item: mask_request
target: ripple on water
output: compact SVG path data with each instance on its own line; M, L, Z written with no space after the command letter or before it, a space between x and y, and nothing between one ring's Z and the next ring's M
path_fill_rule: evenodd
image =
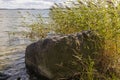
M3 73L11 75L11 77L7 80L15 80L20 77L21 78L23 79L21 80L30 80L28 78L28 74L27 76L24 60L25 55L24 52L25 54L24 48L25 50L25 46L18 46L14 47L9 47L5 48L5 47L0 48L0 65L1 63L0 67L0 71L4 72Z

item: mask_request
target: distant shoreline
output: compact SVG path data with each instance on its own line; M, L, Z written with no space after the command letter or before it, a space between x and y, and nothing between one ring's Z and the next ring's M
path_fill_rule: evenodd
M27 9L21 8L13 9L1 8L0 9L1 10L50 10L50 8L44 9Z

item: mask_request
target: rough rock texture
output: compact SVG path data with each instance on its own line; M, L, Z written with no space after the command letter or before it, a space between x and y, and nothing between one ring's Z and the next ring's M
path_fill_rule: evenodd
M28 73L31 75L33 75L39 77L38 79L43 80L58 80L58 78L68 77L74 75L72 74L77 73L77 68L73 67L71 63L74 61L74 55L78 54L79 52L86 55L83 56L89 55L92 56L94 57L92 53L93 50L97 52L99 51L99 48L95 49L96 46L93 45L99 44L98 45L100 44L93 41L94 39L98 39L98 35L91 31L85 31L83 32L74 34L66 35L62 36L58 35L50 37L40 40L39 41L32 44L27 47L25 55L25 61ZM87 48L88 48L90 49L86 49ZM65 68L68 67L70 68ZM87 51L85 50L89 50ZM89 43L86 43L87 42ZM89 54L88 53L89 51Z

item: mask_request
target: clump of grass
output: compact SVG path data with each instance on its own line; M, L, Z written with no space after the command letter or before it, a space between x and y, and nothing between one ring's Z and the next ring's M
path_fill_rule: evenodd
M64 70L64 69L68 70L72 70L73 72L73 76L68 76L67 78L63 78L63 79L68 80L72 80L70 79L77 80L108 80L119 79L119 75L115 75L119 73L116 73L116 68L113 67L113 65L114 61L112 60L113 58L110 54L110 56L105 55L104 50L104 38L101 38L103 37L99 35L95 32L91 31L89 34L89 36L83 36L81 41L80 44L80 49L76 50L74 50L74 59L72 60L68 60L68 62L71 61L71 64L67 65L64 65L64 66L60 68L60 70ZM64 76L64 73L63 74Z
M28 37L32 39L43 38L48 35L46 34L49 33L50 30L49 27L45 27L48 25L46 24L35 23L30 25L29 26L30 30L31 29L29 33L29 36Z

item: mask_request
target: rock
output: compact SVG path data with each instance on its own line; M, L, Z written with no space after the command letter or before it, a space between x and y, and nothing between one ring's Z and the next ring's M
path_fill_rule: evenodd
M0 80L6 80L11 76L0 72Z
M62 36L58 35L49 37L38 41L30 45L26 48L25 59L26 66L28 74L31 76L36 76L41 80L56 80L60 78L63 78L68 77L73 75L73 74L78 72L77 69L78 66L74 66L71 64L74 60L74 55L78 54L79 53L86 55L90 55L86 52L86 48L82 47L85 46L85 47L87 46L92 49L88 50L89 51L90 51L92 57L92 50L97 51L99 51L99 49L94 49L94 48L91 44L93 45L97 42L92 42L94 38L95 39L99 39L97 34L93 34L95 33L91 31L83 31L85 32L75 34L71 34ZM85 42L88 42L86 41L90 42L90 45L89 47ZM97 44L99 44L98 42Z

